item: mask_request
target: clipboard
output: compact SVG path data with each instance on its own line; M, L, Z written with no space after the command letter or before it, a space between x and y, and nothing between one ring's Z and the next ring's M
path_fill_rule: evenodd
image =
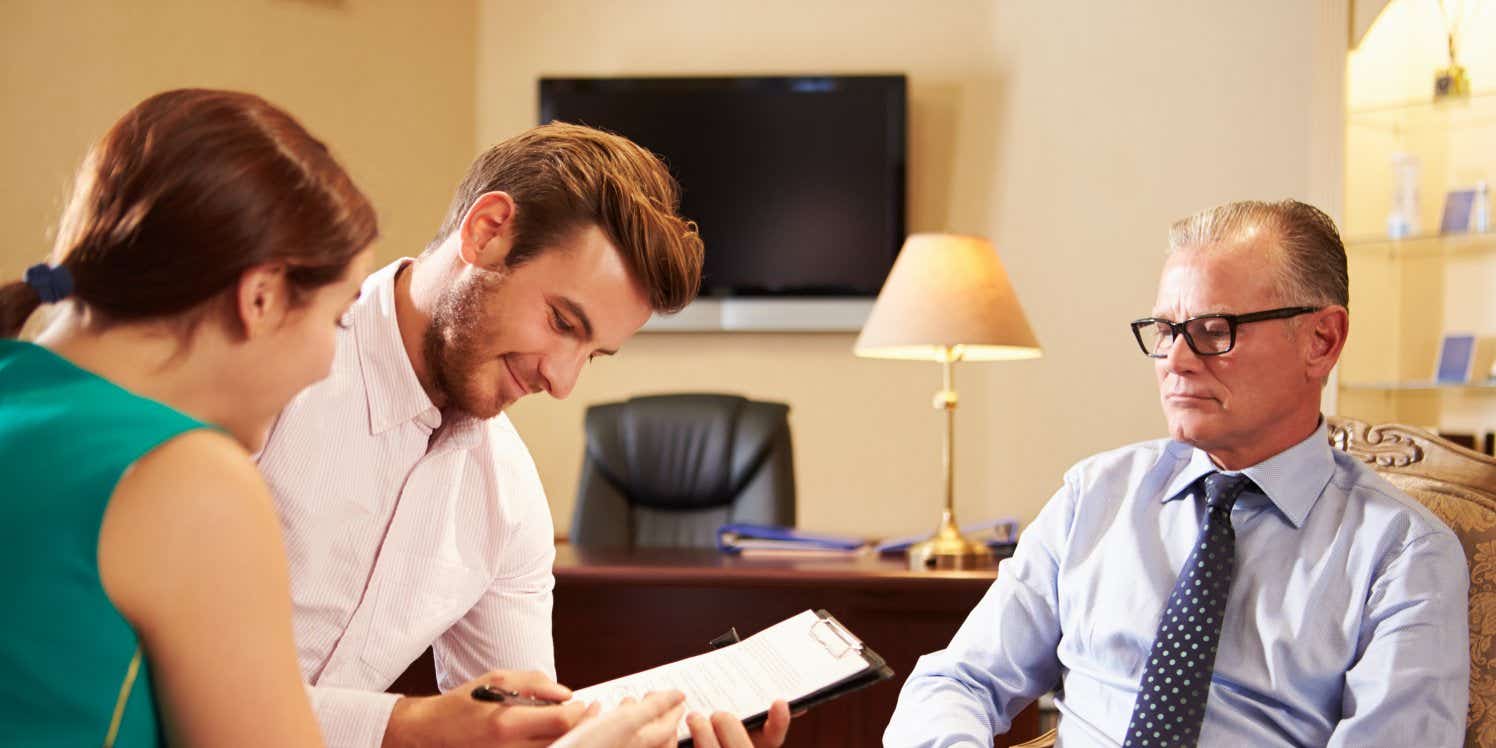
M842 624L824 609L817 609L813 612L821 619L812 625L811 632L817 632L820 626L823 647L846 647L842 656L853 655L861 657L867 666L859 672L788 703L792 712L805 711L813 707L891 678L895 673L882 657L868 647ZM762 712L742 720L745 727L750 730L761 727L767 719L767 712ZM694 744L690 736L678 741L678 748L692 748Z
M805 610L734 644L735 631L714 640L710 651L574 691L575 701L596 702L608 710L625 698L638 698L650 691L676 688L687 694L687 710L708 713L725 710L738 716L749 730L763 725L772 700L785 698L793 711L802 711L889 678L895 673L884 660L824 609ZM677 728L678 747L694 745L683 721Z

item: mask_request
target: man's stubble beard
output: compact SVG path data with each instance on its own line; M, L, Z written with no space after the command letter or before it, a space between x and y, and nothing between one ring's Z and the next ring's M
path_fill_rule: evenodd
M493 327L485 316L483 298L503 285L505 274L496 271L477 270L474 274L446 289L433 307L432 318L423 338L423 356L434 387L445 403L444 408L453 408L475 418L486 419L497 416L501 409L486 402L479 402L480 395L469 376L481 363L481 331Z

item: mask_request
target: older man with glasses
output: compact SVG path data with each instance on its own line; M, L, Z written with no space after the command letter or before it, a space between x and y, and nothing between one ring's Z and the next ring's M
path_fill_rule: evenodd
M1231 203L1175 223L1154 309L1130 325L1142 352L1152 359L1171 437L1096 455L1073 467L947 649L923 657L906 683L884 738L885 746L987 745L1038 695L1059 689L1060 746L1145 746L1458 745L1463 742L1468 696L1467 568L1456 536L1432 514L1349 456L1331 449L1320 409L1320 394L1348 336L1348 275L1343 244L1331 219L1311 205L1287 201Z

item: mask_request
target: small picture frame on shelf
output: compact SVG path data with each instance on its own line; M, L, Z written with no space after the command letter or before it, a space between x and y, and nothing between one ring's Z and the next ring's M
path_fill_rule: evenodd
M1468 384L1473 370L1476 337L1472 334L1464 333L1446 333L1442 339L1434 379L1438 384Z
M1468 233L1470 229L1471 217L1476 195L1476 190L1472 189L1449 190L1446 194L1440 228L1440 234L1461 234Z

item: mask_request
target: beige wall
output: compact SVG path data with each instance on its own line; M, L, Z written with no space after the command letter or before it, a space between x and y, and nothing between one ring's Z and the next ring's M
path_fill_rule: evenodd
M469 0L409 3L392 0L129 0L6 0L0 7L0 102L0 278L17 277L23 267L46 256L71 175L89 145L126 109L151 93L187 85L251 90L288 109L331 147L379 209L382 227L381 257L390 258L422 247L438 225L452 190L473 153L476 4Z
M1092 452L1163 434L1150 368L1128 335L1126 321L1149 311L1168 221L1209 204L1236 198L1298 196L1338 211L1346 4L1336 1L1091 3L967 0L921 3L880 0L769 0L754 3L483 0L479 12L477 134L480 147L535 123L535 79L542 75L725 74L905 72L911 82L909 229L973 232L994 238L1046 353L1039 361L967 365L959 369L958 506L965 520L1010 513L1029 520L1057 486L1063 469ZM661 390L721 390L791 403L803 527L880 535L921 531L933 524L939 495L939 415L928 404L939 380L935 364L855 360L851 335L644 334L618 358L593 364L570 400L522 402L511 413L534 451L561 529L569 522L582 446L582 411L590 403Z
M253 89L288 108L331 144L381 210L384 259L418 250L432 231L461 172L476 150L535 123L535 79L541 75L847 72L905 72L911 79L909 229L973 232L994 238L1046 352L1039 361L968 365L959 369L958 497L965 520L1007 513L1031 519L1070 463L1095 451L1163 433L1148 365L1136 352L1124 323L1149 308L1167 222L1197 208L1230 198L1299 195L1335 207L1339 186L1339 112L1346 19L1341 1L1073 3L959 0L920 4L885 0L606 3L583 0L409 3L354 0L247 0L243 2L134 2L11 0L0 9L0 102L0 272L9 277L45 253L69 174L90 142L128 105L154 91L185 84ZM635 339L618 359L596 363L568 402L526 401L512 413L535 452L560 528L569 524L586 404L644 392L716 389L787 401L792 409L803 526L871 534L912 533L932 524L939 495L939 414L928 406L939 379L935 365L853 359L852 335L652 334Z

